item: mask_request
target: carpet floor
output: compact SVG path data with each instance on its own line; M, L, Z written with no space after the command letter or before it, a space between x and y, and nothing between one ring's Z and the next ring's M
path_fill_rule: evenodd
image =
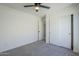
M65 48L61 47L51 44L47 44L43 41L39 41L26 45L13 49L0 53L0 56L78 56L79 54L78 53L74 53L72 50Z

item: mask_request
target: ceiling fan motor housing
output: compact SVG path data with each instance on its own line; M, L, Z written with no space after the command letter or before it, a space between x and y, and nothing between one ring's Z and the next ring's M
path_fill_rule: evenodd
M38 6L42 3L35 3L35 6Z

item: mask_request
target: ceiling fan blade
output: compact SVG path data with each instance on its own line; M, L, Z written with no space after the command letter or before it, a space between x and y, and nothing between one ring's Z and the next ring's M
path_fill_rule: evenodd
M23 7L32 7L34 5L26 5Z
M50 9L50 7L42 5L40 5L40 7L48 9Z

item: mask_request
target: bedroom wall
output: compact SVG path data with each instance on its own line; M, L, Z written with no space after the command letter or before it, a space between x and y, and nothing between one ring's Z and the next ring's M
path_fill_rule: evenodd
M38 32L37 28L38 30L37 24L37 20L41 19L40 18L34 15L28 14L24 12L11 8L5 6L1 6L0 4L0 52L11 49L21 46L27 44L34 42L38 40Z
M76 15L74 17L74 52L78 52L79 54L79 4L74 4L73 6L76 12Z

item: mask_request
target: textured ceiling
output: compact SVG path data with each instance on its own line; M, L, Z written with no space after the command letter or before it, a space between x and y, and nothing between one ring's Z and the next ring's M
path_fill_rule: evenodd
M22 6L27 5L34 4L32 3L1 3L0 5L4 5L15 9L20 10L27 13L33 14L38 16L42 16L41 17L48 13L50 10L51 13L57 10L59 10L63 8L71 5L71 3L42 3L42 5L45 5L51 7L50 9L46 9L42 8L39 9L39 12L35 12L34 8L32 7L25 8Z

